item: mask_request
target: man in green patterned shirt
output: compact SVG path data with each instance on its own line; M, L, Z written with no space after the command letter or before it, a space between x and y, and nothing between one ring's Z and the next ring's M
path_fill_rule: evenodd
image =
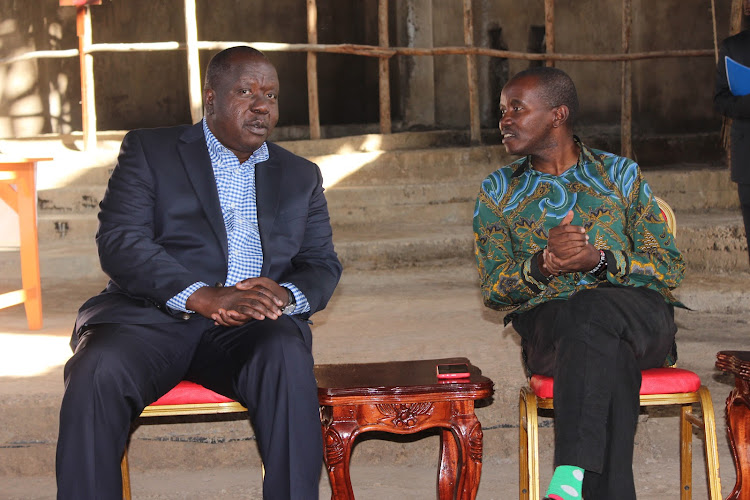
M640 370L661 366L675 357L673 305L680 305L671 294L684 275L684 261L636 162L585 146L572 132L578 108L577 92L571 78L559 69L542 67L526 70L513 77L502 90L500 127L506 151L523 157L489 175L482 183L474 214L476 258L485 306L499 310L514 310L505 317L520 335L527 368L532 373L554 377L555 439L555 472L545 498L569 500L583 496L588 500L636 499L632 468L633 445L639 410Z

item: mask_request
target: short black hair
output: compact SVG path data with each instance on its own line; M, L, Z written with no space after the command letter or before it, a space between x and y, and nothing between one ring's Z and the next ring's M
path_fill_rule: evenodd
M562 105L566 105L569 110L569 116L568 121L571 125L575 123L579 110L579 102L576 88L574 82L566 72L554 67L539 66L526 69L514 75L508 83L521 78L528 77L535 77L539 83L539 89L540 97L551 107L556 107Z
M235 46L223 50L214 55L209 62L206 71L204 85L204 89L213 89L220 79L222 75L230 69L231 65L231 59L238 54L246 54L253 57L257 57L268 60L266 56L260 51L254 48L247 46Z

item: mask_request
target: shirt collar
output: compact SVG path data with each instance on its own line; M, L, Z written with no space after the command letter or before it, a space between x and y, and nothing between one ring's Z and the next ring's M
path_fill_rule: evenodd
M583 144L579 137L573 134L573 140L580 148L580 152L576 166L589 162L602 163L602 161L597 154L594 153L590 148ZM532 171L531 164L531 159L530 155L522 159L519 166L516 169L511 176L511 178L515 177L519 177L528 171Z
M214 167L225 168L232 164L237 165L239 161L235 154L227 148L216 138L207 125L205 117L203 120L203 129L209 154ZM264 143L256 150L252 154L241 166L251 166L268 160L269 156L268 148L266 142L262 142Z

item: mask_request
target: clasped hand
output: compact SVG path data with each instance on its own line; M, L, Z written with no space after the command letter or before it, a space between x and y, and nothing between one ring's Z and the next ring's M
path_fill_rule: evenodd
M188 299L186 303L187 308L214 320L215 324L230 327L243 325L252 319L261 320L268 318L274 320L282 315L281 308L285 306L288 299L288 294L286 290L274 281L265 277L244 279L233 286L225 287L202 287L195 291Z
M558 276L566 273L591 270L598 264L600 256L598 250L590 243L584 227L571 224L573 212L569 210L559 225L549 230L547 246L542 253L540 265L543 273L548 276Z

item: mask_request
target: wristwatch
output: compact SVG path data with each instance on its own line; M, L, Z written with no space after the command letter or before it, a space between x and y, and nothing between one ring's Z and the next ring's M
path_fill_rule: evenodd
M607 267L607 258L605 250L599 250L600 254L600 259L597 265L593 269L588 272L595 276L598 280L602 280L606 279Z
M282 313L287 315L291 314L295 311L296 307L296 300L292 291L288 288L284 287L287 291L288 295L288 304L282 309Z

